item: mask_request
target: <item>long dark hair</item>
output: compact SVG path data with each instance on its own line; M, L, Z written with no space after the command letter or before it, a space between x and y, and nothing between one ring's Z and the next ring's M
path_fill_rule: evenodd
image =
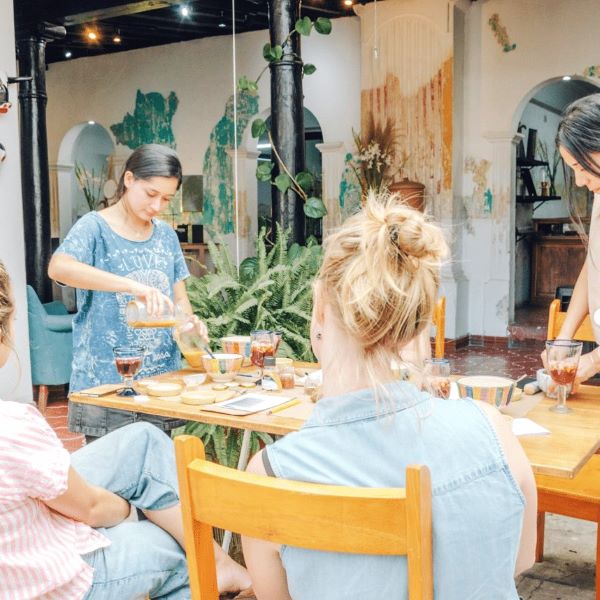
M146 180L155 177L174 177L178 180L177 189L180 187L182 180L182 168L180 160L176 152L172 149L166 146L158 144L147 144L139 147L130 155L126 162L122 173L118 183L117 194L117 198L121 198L125 192L124 178L127 171L130 171L136 179Z
M557 146L561 146L571 154L583 169L596 177L600 177L600 167L592 161L590 155L594 153L600 153L600 92L579 99L570 104L565 110L557 132L556 140Z

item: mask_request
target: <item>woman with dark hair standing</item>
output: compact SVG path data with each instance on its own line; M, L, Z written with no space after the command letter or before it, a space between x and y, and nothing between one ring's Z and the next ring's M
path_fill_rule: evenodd
M48 272L52 279L77 289L77 311L73 324L74 352L70 391L74 392L102 384L120 382L113 358L113 347L120 345L136 345L145 348L144 363L139 375L148 377L180 368L179 353L169 329L132 329L126 325L125 308L130 299L136 298L147 305L149 313L157 313L166 304L178 303L189 316L193 316L184 281L189 274L176 234L168 224L156 218L168 205L180 186L182 178L181 164L175 151L165 146L149 144L137 148L127 161L118 186L118 202L98 212L92 211L77 221L51 259ZM93 438L138 420L148 421L167 431L181 425L181 421L74 403L69 404L69 429ZM202 335L206 335L206 327L198 320L197 325Z
M592 316L600 307L600 232L598 223L600 214L600 94L594 94L579 99L567 107L557 133L557 146L566 165L572 170L576 185L580 187L586 187L595 195L590 225L587 257L575 285L565 320L558 335L559 339L571 339L588 313ZM600 350L597 348L581 357L577 375L577 382L585 381L600 371ZM596 342L600 343L600 326L592 319ZM545 352L542 357L545 362Z

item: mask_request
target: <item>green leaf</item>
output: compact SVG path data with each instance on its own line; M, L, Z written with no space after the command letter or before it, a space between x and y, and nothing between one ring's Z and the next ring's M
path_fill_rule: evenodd
M298 184L304 191L308 193L312 188L314 184L314 178L311 173L306 171L301 171L296 176L296 180Z
M303 66L303 74L306 75L310 75L314 73L317 69L315 65L309 63L305 63Z
M322 217L327 214L327 210L321 198L314 197L310 197L304 204L304 211L305 215L311 218L317 219Z
M260 181L266 182L271 180L271 174L274 164L270 161L261 161L258 165L256 171L256 178Z
M258 138L262 135L266 134L268 130L266 123L263 119L256 119L252 122L251 129L251 134L253 138Z
M329 18L322 17L318 17L314 24L315 30L320 34L326 35L330 34L332 30L332 26L331 21Z
M258 90L258 85L256 81L248 81L247 88L247 90L253 92L257 92Z
M312 23L311 19L307 16L297 20L295 25L295 29L300 35L309 36L312 27Z
M244 282L250 282L254 281L258 272L258 262L256 257L249 257L244 259L240 265L240 276Z
M283 53L283 49L281 45L276 45L272 47L270 43L266 43L263 47L263 58L269 62L278 61L282 59Z
M275 185L281 193L284 193L291 187L292 183L291 179L286 173L280 173L275 179Z
M241 77L240 77L238 81L238 87L240 91L243 91L249 89L248 87L249 83L248 79L245 75Z

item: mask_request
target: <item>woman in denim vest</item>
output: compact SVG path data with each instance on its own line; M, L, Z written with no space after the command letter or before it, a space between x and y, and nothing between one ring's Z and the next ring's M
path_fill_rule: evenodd
M421 391L412 383L394 380L389 363L409 343L430 326L440 280L440 263L447 250L441 230L419 213L392 198L370 196L364 211L347 220L327 241L324 261L315 285L311 341L323 370L323 397L302 430L289 434L254 457L248 470L283 478L328 484L370 487L404 487L407 464L426 464L431 472L433 496L433 558L435 598L442 600L517 600L514 575L534 564L536 497L534 477L525 455L502 415L494 408L469 399L443 400ZM406 557L341 554L287 547L247 538L243 540L245 557L258 599L333 600L405 599L407 595Z

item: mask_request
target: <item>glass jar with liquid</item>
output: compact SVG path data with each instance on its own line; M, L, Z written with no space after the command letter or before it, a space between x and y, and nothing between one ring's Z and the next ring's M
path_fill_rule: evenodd
M133 328L164 328L173 327L179 322L186 318L186 316L180 306L176 304L169 306L165 303L160 312L156 314L149 314L145 303L137 300L132 300L127 304L125 312L128 325Z

